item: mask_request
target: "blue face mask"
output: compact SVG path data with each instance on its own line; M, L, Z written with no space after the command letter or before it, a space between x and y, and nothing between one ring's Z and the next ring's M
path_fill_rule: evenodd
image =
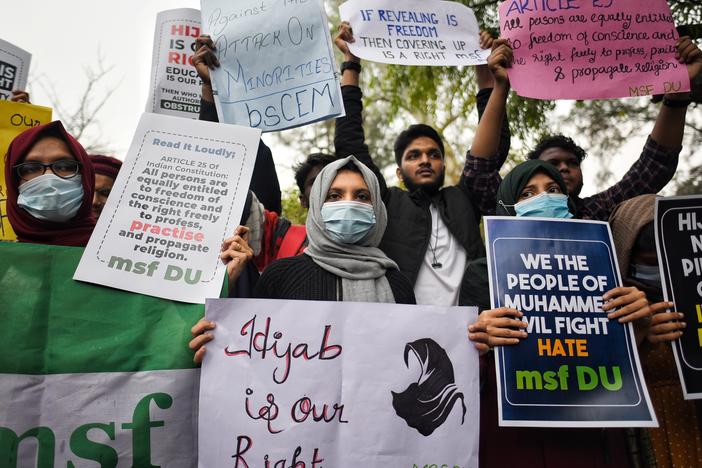
M372 205L364 203L352 201L325 202L321 209L321 215L325 225L326 230L332 239L340 243L355 244L361 241L368 233L372 229L376 222L375 214Z
M22 184L19 188L18 205L34 217L42 221L61 222L68 221L76 215L83 201L84 193L80 174L68 179L63 179L48 173Z
M515 204L514 208L517 216L534 217L557 218L568 219L574 216L569 212L568 201L568 197L563 194L542 192L538 195L529 198Z

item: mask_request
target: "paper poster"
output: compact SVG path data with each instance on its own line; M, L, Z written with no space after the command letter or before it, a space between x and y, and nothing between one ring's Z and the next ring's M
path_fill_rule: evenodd
M355 42L349 44L350 51L359 58L375 62L404 65L456 66L486 64L490 51L481 49L479 45L479 35L480 29L475 15L471 9L459 2L436 0L406 0L402 2L387 0L379 2L375 0L349 0L339 7L341 18L351 24L354 34Z
M4 163L8 147L14 138L27 129L50 122L52 117L52 109L45 107L22 103L0 100L0 154ZM7 193L4 173L4 169L0 173L0 240L15 240L16 236L7 217L6 204Z
M702 399L702 195L661 198L656 199L656 234L658 255L665 300L674 302L676 311L684 313L687 326L683 331L682 337L672 343L675 358L685 399Z
M485 225L492 306L513 308L521 311L528 326L528 337L516 345L495 348L498 389L498 410L501 426L559 427L658 427L642 374L632 327L607 318L602 309L604 293L622 284L608 224L604 222L537 218L487 217Z
M225 268L219 257L222 240L232 235L240 220L251 177L260 136L260 130L147 113L142 116L124 163L75 274L74 279L184 302L204 303L206 297L219 297Z
M519 95L539 99L600 99L645 96L690 91L690 81L686 66L675 59L675 46L678 36L667 0L647 0L643 8L641 0L571 0L555 2L528 2L520 0L506 0L500 6L500 19L501 35L511 40L514 53L514 63L509 72L511 86Z
M217 323L213 341L208 344L201 374L199 417L199 467L238 467L424 467L477 468L479 420L479 355L466 335L467 325L476 319L476 308L395 305L395 304L244 299L207 300L206 317Z
M0 39L0 100L10 100L12 90L26 90L31 54L16 46L6 41Z
M203 28L214 40L221 67L212 72L212 84L216 94L215 101L220 121L257 128L267 132L291 128L344 115L339 80L337 76L328 22L322 0L238 0L234 2L226 0L201 0Z
M188 8L159 11L156 22L149 97L145 111L155 113L195 119L199 117L202 82L192 64L192 58L196 50L196 40L201 34L199 10Z
M74 281L70 278L82 254L81 248L25 243L0 243L0 369L0 467L152 467L191 468L197 465L197 393L200 372L192 362L192 351L187 347L191 327L203 314L205 306L180 303Z

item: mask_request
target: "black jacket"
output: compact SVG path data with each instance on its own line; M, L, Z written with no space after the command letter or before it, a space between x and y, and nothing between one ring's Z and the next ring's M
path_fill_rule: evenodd
M254 289L253 296L257 298L299 300L343 301L341 285L341 278L325 270L314 262L308 255L303 254L298 256L281 259L270 264L261 275ZM387 270L386 275L394 296L396 304L416 304L412 286L398 270Z
M353 86L343 86L342 91L346 116L336 120L335 149L339 157L354 155L374 172L379 180L388 215L388 224L380 248L393 260L397 263L401 271L414 286L430 240L432 224L429 204L434 203L450 232L465 249L468 261L486 256L479 229L481 215L463 178L454 186L445 187L431 197L421 190L409 192L396 187L388 188L382 173L374 163L365 140L363 128L361 92L360 88ZM509 150L509 129L505 118L500 145L500 158L505 158ZM482 90L477 96L477 107L481 116L492 90Z

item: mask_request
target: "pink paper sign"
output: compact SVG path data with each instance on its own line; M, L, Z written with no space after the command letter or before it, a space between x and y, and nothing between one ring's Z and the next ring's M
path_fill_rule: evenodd
M509 72L512 87L521 96L542 99L595 99L628 97L690 91L690 81L686 66L675 59L675 43L678 37L668 3L664 0L507 0L500 5L500 23L502 37L510 38L514 52L514 63Z

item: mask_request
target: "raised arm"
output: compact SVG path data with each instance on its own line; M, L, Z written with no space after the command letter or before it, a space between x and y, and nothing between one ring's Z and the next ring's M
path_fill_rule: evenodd
M349 155L353 155L372 170L378 179L383 197L387 191L387 185L382 173L373 160L368 147L365 142L362 113L363 109L362 98L362 92L359 86L360 68L360 59L352 54L348 47L348 42L354 42L352 30L348 22L342 22L339 26L334 42L344 56L344 63L342 67L341 88L346 116L335 119L335 135L334 142L336 155L341 158Z

